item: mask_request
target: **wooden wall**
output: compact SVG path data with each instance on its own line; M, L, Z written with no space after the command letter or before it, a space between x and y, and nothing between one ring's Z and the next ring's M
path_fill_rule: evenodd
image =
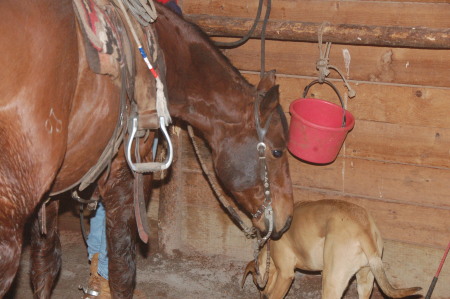
M438 265L441 254L450 240L450 50L443 50L362 46L347 44L332 44L329 62L338 67L346 76L357 93L355 98L345 100L349 111L355 116L356 122L335 162L324 166L310 165L291 156L290 165L296 201L337 198L362 205L372 213L387 244L396 244L386 249L393 262L402 255L404 263L425 260L414 270L424 274L413 277L426 289ZM177 163L171 171L178 180L172 180L166 186L172 193L162 190L159 208L156 196L151 207L151 217L160 223L160 244L169 254L177 249L186 253L219 254L243 260L252 259L252 242L245 239L220 208L203 176L184 132L178 131ZM450 5L444 1L378 1L274 0L272 4L271 19L321 23L390 26L421 26L429 28L450 28ZM315 64L319 54L317 43L267 40L266 45L266 69L276 69L281 91L281 102L288 117L289 103L300 97L304 86L317 77ZM181 0L180 4L185 14L254 18L258 1L225 0ZM234 65L254 84L258 81L260 66L260 42L255 38L238 48L224 51ZM328 87L315 85L312 92L314 97L328 99L337 103L336 97ZM333 71L331 77L344 95L347 91ZM439 290L435 298L449 298L450 289ZM343 56L344 50L351 54L350 62L346 67ZM447 283L450 273L446 271ZM225 41L234 39L216 38Z

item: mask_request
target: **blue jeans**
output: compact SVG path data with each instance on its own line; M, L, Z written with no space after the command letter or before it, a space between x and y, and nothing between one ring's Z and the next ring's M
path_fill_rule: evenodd
M97 209L94 216L90 220L90 232L88 236L87 242L88 248L89 260L91 260L94 254L99 253L98 262L98 274L104 278L108 280L108 256L107 252L106 231L106 219L105 210L103 204L99 200Z

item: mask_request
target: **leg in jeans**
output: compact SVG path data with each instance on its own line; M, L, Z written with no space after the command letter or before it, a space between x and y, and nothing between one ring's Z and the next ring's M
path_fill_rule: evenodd
M105 210L103 205L101 201L99 203L94 217L91 218L90 223L90 232L88 236L87 242L88 248L89 260L92 260L94 254L98 253L98 274L104 278L108 280L108 257L107 253L106 230L106 221Z

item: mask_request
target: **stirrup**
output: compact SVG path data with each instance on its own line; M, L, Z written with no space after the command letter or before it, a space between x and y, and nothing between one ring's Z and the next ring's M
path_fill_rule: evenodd
M154 162L138 163L134 163L131 158L131 150L134 137L135 138L138 126L138 116L134 115L130 121L128 131L129 129L129 137L127 141L126 140L125 154L127 162L132 171L139 173L143 173L160 171L169 168L172 163L173 159L173 148L171 140L166 128L165 123L165 117L159 117L160 128L167 142L168 146L168 153L166 158L164 162Z

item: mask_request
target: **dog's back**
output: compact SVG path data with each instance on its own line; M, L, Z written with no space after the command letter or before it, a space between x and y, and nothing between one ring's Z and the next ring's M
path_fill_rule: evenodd
M301 269L313 271L319 271L323 270L324 264L324 251L327 247L332 245L334 251L343 249L347 255L350 249L360 250L361 246L359 242L360 237L366 235L371 242L370 250L381 256L383 244L380 234L372 218L365 209L355 204L350 203L338 200L319 200L321 201L304 202L300 202L295 205L294 211L294 215L291 227L279 241L273 242L274 252L276 247L287 246L282 243L290 243L293 250L297 258L297 267ZM360 264L367 264L368 260L361 260Z
M379 231L371 215L362 207L355 204L339 200L322 200L309 202L300 202L295 205L293 220L290 228L278 241L271 241L271 273L278 272L277 279L270 279L263 293L272 298L283 298L293 277L295 268L312 271L322 271L323 279L323 298L340 298L345 290L350 279L356 273L360 298L369 298L372 290L375 277L385 294L393 298L399 298L410 295L420 290L420 288L396 289L391 286L384 271L381 258L383 249L383 241ZM259 256L260 273L264 273L267 251L264 247ZM246 273L255 265L248 264Z

